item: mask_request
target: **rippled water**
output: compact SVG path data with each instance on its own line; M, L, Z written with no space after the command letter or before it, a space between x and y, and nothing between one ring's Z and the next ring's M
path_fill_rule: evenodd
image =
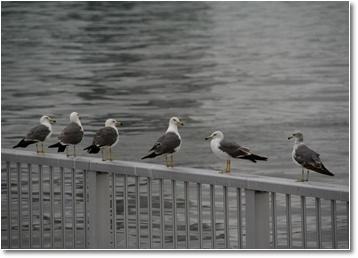
M76 111L81 114L86 134L81 147L88 145L94 133L108 117L118 118L124 123L119 144L114 149L115 158L138 161L166 128L170 117L177 114L187 125L180 130L183 140L182 148L176 159L178 165L182 166L221 169L225 164L213 156L204 137L214 130L220 129L229 137L258 153L270 157L268 162L255 164L245 161L233 162L234 173L253 173L281 177L296 178L301 172L291 161L291 144L286 137L296 128L304 132L306 143L320 153L327 167L337 174L334 178L312 174L312 180L348 184L349 165L349 51L348 2L206 2L184 3L70 2L66 3L56 2L26 3L2 2L2 147L11 147L34 125L42 114L54 114L58 122L54 128L55 134L48 144L54 143L59 132L68 122L69 112ZM163 160L149 160L158 164Z

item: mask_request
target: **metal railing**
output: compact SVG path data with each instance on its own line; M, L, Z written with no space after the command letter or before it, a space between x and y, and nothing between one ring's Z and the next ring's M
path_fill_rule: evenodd
M77 248L132 248L244 248L248 249L259 248L330 248L349 249L349 194L348 187L314 182L297 182L287 179L249 175L233 175L219 174L215 171L178 167L174 169L152 164L120 161L104 162L96 158L79 157L75 158L67 158L58 154L42 154L2 148L2 248Z

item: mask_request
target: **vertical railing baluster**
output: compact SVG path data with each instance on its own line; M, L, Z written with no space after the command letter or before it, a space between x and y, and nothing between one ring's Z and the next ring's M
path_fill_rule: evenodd
M212 248L215 249L216 247L216 217L215 200L215 187L214 185L210 185L210 198L211 216L211 229L212 237L211 235L212 244Z
M230 244L229 227L228 229L229 221L229 213L228 196L228 188L227 186L223 186L223 195L224 213L224 244L225 248L230 248Z
M116 249L117 245L117 225L116 208L116 173L112 173L112 220L113 238L113 248Z
M148 224L149 248L152 248L152 181L150 177L147 178L148 196Z
M21 173L21 165L18 161L17 164L17 173L18 179L17 177L18 195L18 223L19 241L19 248L22 248L22 192Z
M8 204L8 233L8 248L11 249L12 247L12 229L11 224L12 220L12 216L11 212L12 208L12 203L11 184L11 171L10 162L6 162L7 178L7 188L8 192L7 193L8 200L7 206Z
M43 204L42 206L43 200L43 191L42 187L43 175L43 169L42 165L39 165L39 200L40 218L40 248L43 248Z
M88 188L87 181L87 170L84 170L83 173L83 193L84 211L84 216L83 220L84 226L84 248L88 248L88 242L87 235L88 231L87 218L87 204L88 200L87 195L87 186Z
M176 209L176 181L174 180L172 180L172 212L173 230L173 249L176 249L177 247L177 232Z
M241 189L239 188L236 189L237 205L237 226L238 244L238 248L242 248L242 210L241 205L242 207L241 196Z
M136 208L137 206L136 213L136 219L137 225L136 229L137 241L137 249L140 249L141 243L141 217L140 219L141 214L141 210L140 195L140 184L139 179L141 179L137 176L136 178L135 176L136 194Z
M301 196L301 220L302 238L302 244L304 249L308 248L307 247L307 227L306 210L306 198L305 196Z
M292 230L291 213L291 196L290 194L286 194L286 218L287 236L287 247L290 248L292 247Z
M60 168L61 180L61 205L62 205L61 209L61 213L62 219L61 217L62 229L62 248L65 248L66 244L65 241L65 237L66 229L65 231L66 225L66 219L65 200L65 196L66 198L65 191L65 172L63 167Z
M160 236L161 248L163 249L165 246L165 224L164 205L164 194L163 190L164 186L164 181L161 177L161 179L159 179L159 193L160 211L159 215L160 223Z
M276 194L275 192L271 192L271 200L272 222L272 236L273 248L277 248L277 213L276 208L277 210L276 199Z
M316 214L316 218L317 236L317 247L319 250L322 246L321 245L321 202L320 198L315 197Z
M125 247L127 250L129 242L128 239L128 228L129 230L128 223L128 207L129 203L128 198L128 191L127 182L128 180L127 175L124 175L124 229L125 235L124 233Z
M197 196L198 204L198 224L199 242L199 248L203 248L203 244L202 227L202 188L200 183L197 183L197 187L198 197Z
M49 173L50 173L49 177L50 183L50 211L51 229L51 248L54 248L54 209L54 197L53 180L53 168L51 165L49 168Z
M331 223L332 241L332 248L337 248L337 244L336 233L337 235L336 226L336 202L335 200L331 200Z
M348 239L348 242L346 241L349 248L350 244L349 239L349 235L350 229L349 231L350 223L350 216L349 209L350 211L349 205L349 201L344 202L346 203L346 212L347 226L345 231L347 235L346 234L347 238L345 239Z
M32 247L32 224L33 226L32 219L32 214L33 216L32 207L32 166L29 162L28 167L28 184L29 190L28 188L29 194L29 245L31 249Z
M190 247L190 222L189 211L190 207L189 198L189 189L188 184L189 184L186 180L184 183L184 190L185 208L185 220L186 238L186 248L189 249Z
M73 248L76 248L76 175L75 169L72 169L72 205L72 216L73 216L72 220L73 224L72 223L73 239Z

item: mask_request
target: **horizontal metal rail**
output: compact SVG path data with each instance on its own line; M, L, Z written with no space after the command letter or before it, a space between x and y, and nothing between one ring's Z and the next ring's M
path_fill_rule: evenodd
M7 161L36 164L80 170L125 174L131 176L149 177L153 179L166 179L193 182L204 184L210 184L261 191L282 193L301 196L322 198L329 200L349 201L349 190L347 186L343 185L331 184L316 182L297 182L294 180L272 177L253 175L235 175L220 174L215 171L206 169L198 169L182 167L168 168L164 166L160 165L146 163L123 161L119 161L107 162L97 158L77 157L70 159L64 156L56 154L50 154L36 155L32 152L23 151L8 149L2 149L2 158Z
M122 161L105 162L96 158L78 157L70 158L57 154L38 154L31 152L8 149L2 149L2 175L4 191L3 206L5 225L2 226L2 243L5 248L124 248L205 248L328 248L348 248L349 240L349 190L347 186L310 182L297 182L293 180L261 176L220 174L211 170L186 168L182 167L168 168L161 165ZM26 165L29 182L24 182L21 176ZM308 237L314 228L316 239L312 242ZM296 241L297 224L301 230L298 235L301 242ZM59 196L60 208L55 205L55 196ZM56 224L56 213L62 217ZM300 223L296 224L296 217L302 218ZM323 232L328 232L329 238L323 236Z

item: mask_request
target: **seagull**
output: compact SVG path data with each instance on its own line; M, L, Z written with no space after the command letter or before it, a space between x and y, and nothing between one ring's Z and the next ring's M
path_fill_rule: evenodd
M209 136L204 139L207 140L211 139L210 146L212 151L217 157L221 159L226 160L226 165L225 172L230 174L231 170L231 159L236 158L247 159L255 163L258 160L262 160L266 161L268 159L265 157L254 154L247 148L241 146L234 142L224 140L224 134L220 131L215 131Z
M59 142L48 147L51 148L58 148L58 152L64 152L66 148L66 155L68 158L69 154L68 149L68 145L73 145L74 152L73 156L76 156L76 150L75 145L76 145L81 142L84 132L83 128L81 124L79 114L76 112L72 112L70 115L70 124L69 124L65 127L61 133L58 138Z
M43 144L43 142L49 138L52 134L52 128L51 124L53 124L57 121L49 116L45 115L40 118L40 125L37 126L32 128L29 132L17 145L13 146L13 148L17 148L19 147L26 148L28 145L36 143L36 149L37 153L44 153ZM38 147L38 143L40 143L42 148L39 151Z
M333 172L328 171L326 167L323 164L320 158L320 154L319 154L312 150L304 144L303 139L303 135L300 131L295 131L292 135L288 137L288 140L295 138L292 154L292 158L295 163L302 168L302 173L301 178L297 181L308 181L309 174L309 170L311 170L325 175L334 176ZM304 179L304 168L308 169L307 170L307 177L308 178Z
M115 146L117 143L119 139L119 135L117 127L121 125L122 124L118 121L114 119L107 119L105 122L105 127L102 128L97 131L93 139L92 145L89 146L83 149L90 153L98 153L101 149L102 159L104 162L105 160L103 147L108 147L109 149L109 160L112 161L112 150L111 148Z
M159 138L158 139L154 145L149 151L151 153L141 158L144 159L149 158L153 158L164 154L165 156L165 160L167 168L168 167L174 167L174 164L173 153L178 152L181 146L181 137L179 134L178 130L178 126L182 126L185 124L177 117L171 117L169 121L169 125L168 128L165 133ZM168 156L172 157L169 163Z

